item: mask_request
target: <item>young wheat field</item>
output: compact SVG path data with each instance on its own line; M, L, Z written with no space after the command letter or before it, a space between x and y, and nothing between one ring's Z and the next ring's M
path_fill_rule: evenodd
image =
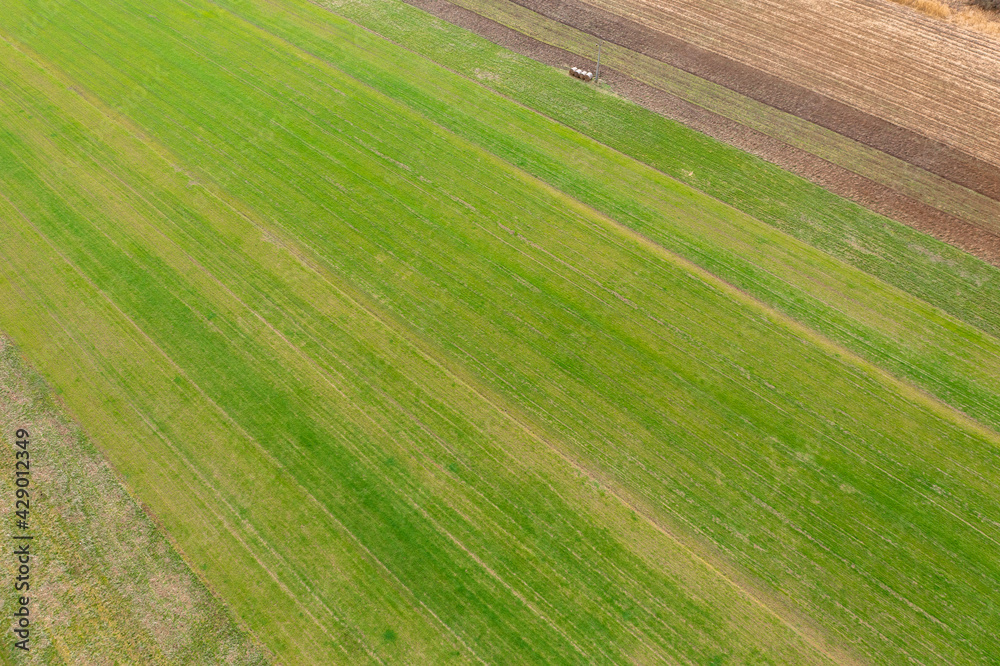
M193 572L280 663L984 663L997 659L1000 522L1000 317L997 269L570 77L501 50L396 1L317 5L299 0L8 0L0 17L0 329L10 336L169 537Z

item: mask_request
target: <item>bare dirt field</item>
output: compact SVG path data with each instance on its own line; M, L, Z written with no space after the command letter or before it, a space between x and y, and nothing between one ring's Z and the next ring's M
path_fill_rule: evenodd
M941 21L884 0L679 0L667 3L650 0L595 0L588 4L632 19L655 30L754 67L967 152L994 164L1000 164L1000 41Z

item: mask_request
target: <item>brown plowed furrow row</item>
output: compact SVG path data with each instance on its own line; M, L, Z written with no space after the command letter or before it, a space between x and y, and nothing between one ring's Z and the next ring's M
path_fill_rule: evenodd
M698 39L698 26L715 25L723 27L729 37L724 40L713 40L713 50L732 51L733 57L786 77L802 76L810 87L829 95L837 96L844 89L863 106L872 92L871 86L861 85L875 81L874 77L858 79L856 66L858 62L875 63L891 76L882 76L878 81L888 94L876 89L881 100L888 100L904 91L912 101L920 102L907 108L879 107L869 104L865 110L876 112L884 110L894 111L902 119L915 125L917 116L926 124L934 124L938 119L919 111L925 106L940 102L953 113L962 113L962 105L951 104L950 100L963 99L959 96L942 95L944 81L922 75L940 68L942 63L938 60L918 62L916 58L927 54L917 52L901 61L898 49L885 49L887 34L879 33L859 42L860 26L844 25L830 19L822 32L816 31L774 3L759 2L761 14L768 16L769 21L734 21L729 18L743 13L724 10L717 5L701 6L695 11L698 15L687 38ZM741 38L745 35L769 33L776 26L794 26L795 32L783 33L779 50L763 50L753 58L747 58L746 54L755 54L755 40ZM990 106L995 106L997 94L984 95L982 100L971 100L968 111L984 124L992 114L990 108L981 106L990 97ZM815 60L816 40L822 40L824 61L828 68L821 70L804 70L789 64ZM642 6L642 11L628 13L651 25L656 25L659 8L639 0L635 3ZM958 128L946 123L936 129L947 134ZM947 69L939 73L943 79L948 79ZM995 134L989 125L984 125L984 131ZM893 38L891 42L895 47L899 40ZM679 21L671 21L670 26L677 26Z
M858 38L863 32L863 26L856 24L845 24L828 15L824 31L813 30L809 23L788 12L784 6L764 1L756 2L761 6L757 12L768 17L767 21L752 20L753 14L729 11L717 4L699 6L689 11L693 21L684 16L671 16L669 22L662 22L663 8L641 0L635 0L634 5L622 5L624 13L643 19L659 29L672 32L685 21L692 28L683 36L697 43L705 26L719 26L726 29L726 39L713 39L713 44L721 51L733 51L733 57L746 61L751 59L746 49L757 46L754 39L744 36L774 32L774 26L794 26L794 32L780 32L783 39L778 50L765 51L771 56L780 56L775 62L776 67L784 67L791 73L796 73L786 64L809 57L817 51L815 37L823 36L822 49L827 65L836 64L838 68L809 71L821 81L824 77L851 84L854 77L839 75L844 73L839 67L847 63L856 64L859 58L877 56L882 65L901 64L899 33L891 43L893 48L885 48L887 33L878 33L861 48ZM929 60L922 58L927 52L911 51L906 56L909 65L932 69L942 65L939 57ZM906 77L908 82L920 82L922 78L909 76L908 69L890 70L895 77ZM741 16L739 21L729 20L734 16ZM641 7L641 11L629 10ZM940 73L948 76L947 70Z
M654 30L646 25L576 0L510 0L517 4L545 16L651 57L836 132L915 165L996 200L1000 200L1000 170L995 165L939 140L899 125L838 100L814 91L810 88L666 33ZM643 0L630 0L630 7ZM1000 126L1000 104L996 123Z
M638 11L621 10L651 27L670 26L666 29L672 33L685 22L691 27L682 36L697 44L706 25L726 36L712 41L711 49L908 127L973 151L981 150L985 138L995 146L1000 146L1000 133L995 131L996 111L1000 98L996 90L978 89L976 95L962 95L962 77L952 76L941 60L934 61L918 60L929 48L909 49L898 35L883 31L870 34L858 25L840 25L831 17L821 31L791 20L774 3L758 2L758 13L768 16L768 21L752 20L750 12L724 10L716 4L699 6L691 10L690 16L671 16L664 21L661 8L642 0L629 0L628 7L636 7ZM759 35L775 34L774 40L760 41ZM959 123L954 123L953 118L965 118Z
M1000 165L1000 41L935 19L882 0L717 0L710 2L693 0L659 3L648 0L590 0L593 7L626 16L646 26L758 68L950 144Z

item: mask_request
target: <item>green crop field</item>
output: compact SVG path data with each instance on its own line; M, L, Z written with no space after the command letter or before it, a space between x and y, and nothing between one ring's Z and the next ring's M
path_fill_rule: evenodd
M4 608L19 608L18 597L35 597L35 635L29 637L31 659L12 659L7 645L0 654L0 663L139 663L143 664L214 663L265 664L269 659L233 623L225 607L201 585L162 534L127 493L98 451L65 416L42 379L25 367L14 345L0 336L0 460L5 469L15 469L15 452L29 463L35 485L28 485L29 494L37 489L28 521L40 557L28 578L44 582L32 590L4 589ZM0 567L5 580L14 580L16 560L5 557ZM11 538L7 525L14 525L14 506L3 504L4 536ZM1 486L5 496L14 496L14 484L6 478ZM12 440L19 430L28 442L22 450Z
M888 220L763 161L608 94L602 94L569 78L564 72L514 55L486 40L427 15L397 0L358 2L318 0L359 24L476 82L662 172L916 296L966 322L1000 336L1000 280L996 269L936 240ZM284 28L281 35L317 53L342 54L329 40L317 39L315 22L309 30L292 32L287 14L271 29ZM420 79L407 78L407 85L420 85ZM365 39L361 30L354 39ZM407 66L419 65L408 59Z
M1000 424L1000 283L998 270L553 70L515 56L395 1L318 6L299 0L8 0L0 21L0 322L168 534L188 565L282 663L676 663L985 662L997 660Z

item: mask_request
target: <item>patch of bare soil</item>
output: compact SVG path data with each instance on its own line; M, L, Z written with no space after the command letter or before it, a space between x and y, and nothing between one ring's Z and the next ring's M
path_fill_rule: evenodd
M601 67L602 80L618 93L647 108L791 171L835 193L848 198L870 209L958 247L995 265L1000 267L1000 237L830 162L651 86L613 69ZM404 0L410 4L452 23L470 30L504 47L550 65L564 67L573 64L588 67L596 65L577 55L534 39L446 0Z
M959 149L995 165L1000 164L1000 39L911 9L886 0L618 0L587 0L587 5L629 18L654 30L752 66Z

